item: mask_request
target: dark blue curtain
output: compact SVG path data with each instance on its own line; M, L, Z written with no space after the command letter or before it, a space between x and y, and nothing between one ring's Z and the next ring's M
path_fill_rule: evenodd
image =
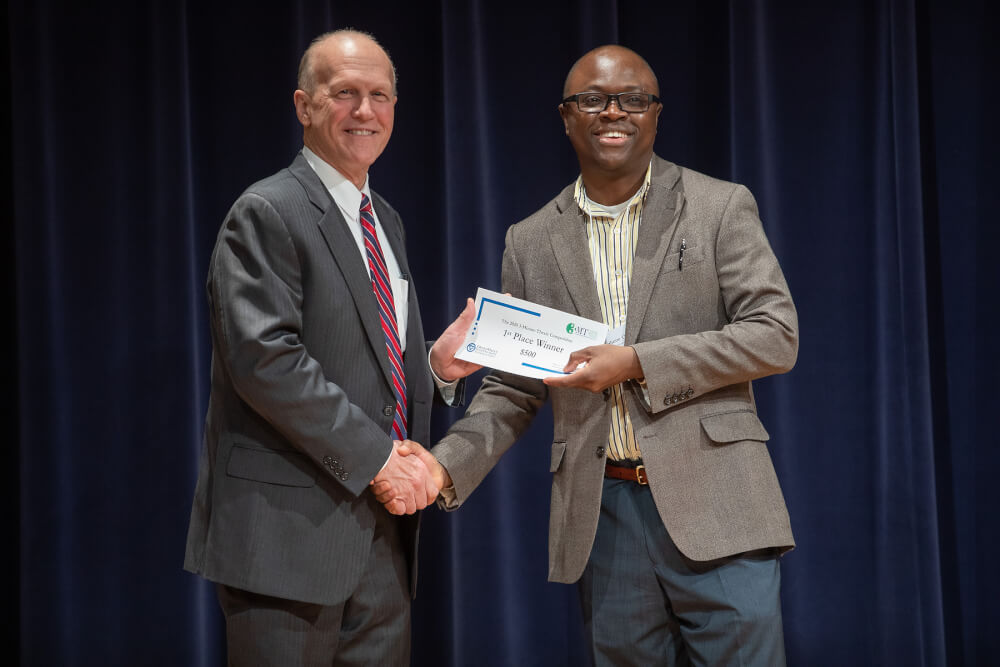
M988 1L889 0L812 3L714 0L527 2L270 3L13 0L7 3L4 78L11 92L3 148L12 177L4 180L6 298L10 306L1 367L11 389L3 406L12 444L4 468L4 512L17 546L5 550L6 626L19 638L6 649L25 665L222 665L224 657L221 620L211 587L180 569L207 395L209 346L203 284L210 250L223 215L244 186L289 164L302 141L291 103L298 57L313 35L349 25L375 33L397 61L400 93L394 137L371 173L372 184L399 209L408 228L410 260L430 336L441 330L479 285L496 289L505 227L539 208L577 173L556 109L565 75L575 58L595 45L616 41L644 54L657 74L664 100L656 151L669 160L750 186L800 311L801 351L795 370L755 385L799 545L783 562L783 601L789 662L798 665L985 665L1000 656L998 538L1000 498L998 293L998 160L997 15ZM415 603L414 665L579 665L587 662L574 587L545 583L551 418L545 413L460 512L425 512L419 594ZM456 414L441 409L434 430L439 436Z

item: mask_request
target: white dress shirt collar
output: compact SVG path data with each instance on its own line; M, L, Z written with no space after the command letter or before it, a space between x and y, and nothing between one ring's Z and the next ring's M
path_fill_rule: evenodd
M302 153L309 165L317 174L341 210L353 223L359 219L362 194L371 199L368 174L360 191L355 185L332 166L326 162L307 147L303 146Z
M369 261L360 219L360 209L362 193L371 199L368 174L361 190L334 168L305 146L302 149L303 157L319 177L343 215L347 226L357 246L362 261L367 270ZM407 345L406 336L407 330L409 290L408 278L401 273L400 266L377 213L373 210L373 216L376 235L379 239L391 284L401 347L404 352Z

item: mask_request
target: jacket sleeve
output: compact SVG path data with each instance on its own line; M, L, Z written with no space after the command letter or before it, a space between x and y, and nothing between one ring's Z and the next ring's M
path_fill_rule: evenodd
M795 363L798 347L798 329L797 316L785 279L764 233L753 196L744 186L736 185L723 210L714 249L718 283L728 322L718 330L672 336L656 340L638 342L634 346L644 372L649 402L641 401L653 414L684 402L676 397L681 393L686 398L698 396L722 387L788 371Z
M431 451L449 472L454 484L454 494L445 495L444 509L452 510L462 504L508 450L528 428L540 408L548 398L548 388L542 381L495 370L484 378L482 385L472 400L464 416L451 427L445 437ZM512 232L508 230L502 268L502 289L517 298L524 298L523 278L512 242Z

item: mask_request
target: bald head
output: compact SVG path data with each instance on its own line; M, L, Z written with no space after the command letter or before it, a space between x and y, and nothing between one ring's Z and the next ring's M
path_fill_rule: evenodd
M603 108L589 104L581 108L580 98L562 103L558 107L568 136L577 154L588 197L602 204L613 205L627 201L641 186L651 161L659 116L663 106L657 98L659 93L657 80L647 62L632 50L616 45L606 45L586 53L571 68L564 86L564 100L587 92L605 102Z
M323 69L333 60L329 58L317 58L316 54L333 49L344 54L350 54L361 51L370 51L373 44L384 57L388 73L392 82L393 94L396 90L396 70L388 53L370 33L352 29L342 29L322 34L315 38L304 53L299 63L297 85L298 89L311 93L315 91L316 82L328 80L332 73Z
M297 117L303 127L303 144L361 190L369 168L381 154L390 137L394 123L394 107L396 103L394 72L389 57L373 38L363 33L345 30L322 36L315 40L303 56L300 72L299 88L292 94Z
M630 71L637 78L643 78L651 83L651 90L645 91L659 95L658 82L654 72L644 58L630 49L617 45L604 45L591 50L579 58L570 69L564 84L563 97L585 91L577 88L581 85L578 81L582 70L588 71L613 69L625 72Z

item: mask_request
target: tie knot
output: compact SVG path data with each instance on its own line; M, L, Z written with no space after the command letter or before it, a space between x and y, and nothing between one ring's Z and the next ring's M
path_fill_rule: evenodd
M372 212L371 203L368 197L362 192L362 198L360 207L362 211L370 213Z

